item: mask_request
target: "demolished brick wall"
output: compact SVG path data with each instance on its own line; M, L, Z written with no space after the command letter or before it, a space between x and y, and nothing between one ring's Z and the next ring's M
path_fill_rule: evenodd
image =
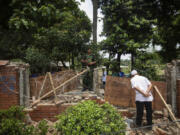
M107 76L105 92L105 100L114 105L124 107L135 107L135 92L131 89L130 78L123 78L117 77ZM155 91L154 90L152 91L154 98L153 105L153 109L156 110L161 110L165 107L164 106L161 100ZM157 86L160 92L166 101L167 100L166 96L167 97L166 83L165 82L153 81L152 80L152 84Z
M66 103L60 104L62 103L58 104L51 104L41 103L43 104L39 104L35 107L30 110L27 110L27 111L29 114L32 120L37 122L41 120L46 119L54 122L55 120L56 122L57 118L56 116L64 112L65 112L65 111L68 107L78 104L76 103ZM98 97L90 97L87 99L85 100L92 100L99 104L103 104L106 102L102 100L97 98Z
M57 105L53 104L40 104L37 106L31 111L29 111L29 114L31 118L33 121L37 121L37 122L41 120L46 119L54 122L55 120L56 122L57 118L56 116L60 114L66 110L70 105L66 104Z
M18 70L16 66L12 66L8 65L6 66L0 66L0 109L7 109L12 106L17 105L19 105L19 77Z
M65 71L57 72L52 74L52 77L54 85L55 88L63 83L75 75L75 72L71 70L67 70ZM43 82L45 78L45 74L44 76L41 76L30 78L30 91L31 97L33 96L37 99L39 95L39 93L41 89ZM61 88L63 92L66 92L77 89L79 82L79 80L77 79L72 80L69 84L68 82L68 84ZM53 89L52 88L50 81L49 76L47 76L47 80L46 81L43 90L44 88L43 93L40 94L43 95Z

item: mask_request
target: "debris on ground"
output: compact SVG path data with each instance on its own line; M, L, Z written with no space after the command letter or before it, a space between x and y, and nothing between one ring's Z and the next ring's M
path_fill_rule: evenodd
M152 128L144 128L144 127L146 124L146 113L144 110L143 125L143 126L139 128L137 128L135 124L136 110L135 108L129 108L115 107L117 108L119 113L121 113L124 118L126 123L127 123L126 135L176 135L180 134L180 132L175 123L172 122L170 118L168 110L165 108L161 111L154 111L153 114L153 124ZM54 98L50 97L44 100L41 100L39 104L53 104L51 103L59 104L70 103L68 104L74 105L80 102L91 99L91 100L95 100L100 102L105 103L105 101L103 98L103 94L100 96L99 96L93 91L85 91L75 90L73 91L72 91L57 95L57 99L55 102ZM55 124L55 122L52 122L48 120L46 120L49 127L48 131L48 135L54 134L56 132L54 128L53 127ZM37 125L38 123L31 120L28 115L27 119L27 123L32 123L33 125Z

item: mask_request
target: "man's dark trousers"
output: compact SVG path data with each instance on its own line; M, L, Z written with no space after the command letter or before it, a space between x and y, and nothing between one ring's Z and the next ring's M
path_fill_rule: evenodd
M137 126L141 126L142 122L143 113L144 109L144 105L145 106L146 112L147 125L152 125L152 102L148 101L150 102L146 101L142 102L144 101L136 101L136 112L137 110L136 119L136 124Z

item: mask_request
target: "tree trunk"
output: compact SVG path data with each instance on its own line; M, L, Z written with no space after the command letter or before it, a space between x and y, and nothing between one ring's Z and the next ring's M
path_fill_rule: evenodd
M109 61L107 66L106 67L107 71L107 75L109 75L109 69L111 58L111 53L109 53Z
M134 54L134 53L131 53L131 72L134 68L134 61L135 63L134 59L135 61Z
M74 53L72 53L72 69L74 69Z
M70 65L71 61L71 53L69 51L69 69L71 65L71 63Z
M120 71L120 67L121 59L121 53L118 53L117 57L117 61L118 71Z
M97 0L92 0L93 6L93 41L96 45L97 43L97 15L98 5Z

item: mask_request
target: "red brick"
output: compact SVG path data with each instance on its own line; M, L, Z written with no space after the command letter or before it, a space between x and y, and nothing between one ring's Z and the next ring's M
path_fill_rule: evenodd
M49 105L45 106L46 105L40 105L42 106L37 106L37 108L30 112L29 113L32 119L32 120L37 121L39 121L43 119L47 119L51 121L56 121L57 119L58 118L54 117L60 114L65 111L68 106L69 108L69 105L56 105L58 106L53 105Z
M12 91L8 91L10 90L2 91L4 90L0 89L0 109L7 109L12 106L17 105L19 105L19 94L14 93L17 92L18 92L19 80L19 75L17 69L14 68L16 67L0 67L0 75L2 76L6 76L5 78L5 82L1 82L0 83L1 85L5 85L3 84L6 83L8 85L12 85L14 86L14 90ZM15 80L13 80L9 77L11 76L11 77L13 76Z

